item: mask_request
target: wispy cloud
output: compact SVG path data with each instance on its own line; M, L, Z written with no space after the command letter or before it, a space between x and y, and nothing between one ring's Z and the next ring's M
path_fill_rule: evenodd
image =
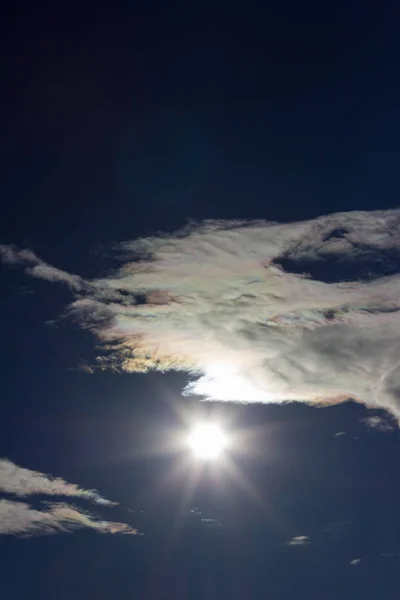
M369 416L361 420L368 428L377 430L383 433L393 431L396 429L396 424L393 420L386 416L372 415L374 416Z
M352 560L351 560L349 564L351 566L356 566L360 564L361 564L362 560L361 558L357 558Z
M90 528L102 533L113 533L136 534L136 530L124 523L103 520L80 508L67 503L60 502L56 503L46 502L43 509L36 508L27 503L11 498L0 498L0 534L19 535L33 535L71 531L81 528ZM0 493L20 498L36 495L45 496L63 496L89 500L97 505L106 506L112 506L116 504L103 497L96 491L83 489L60 478L54 478L39 472L20 467L4 458L0 463Z
M290 539L287 543L287 545L292 546L302 546L309 545L310 543L310 538L307 536L302 535L300 536L296 536Z
M68 283L75 296L68 314L94 333L104 345L105 353L99 360L99 366L139 372L173 369L187 371L193 379L185 392L220 401L258 402L277 402L298 401L326 405L352 398L374 408L385 408L400 417L400 277L398 273L400 254L400 210L389 211L340 213L304 222L285 224L261 222L208 222L171 236L156 236L122 244L115 250L124 265L108 277L89 282L50 267L31 252L3 246L1 251L4 261L23 264L30 275Z
M84 283L81 277L70 274L46 263L40 259L30 249L20 249L12 245L8 246L0 244L0 258L4 263L13 264L23 264L25 268L26 273L34 277L52 282L62 282L68 284L72 289L79 290L83 287Z
M220 520L219 519L211 518L203 518L199 521L205 525L211 527L220 527L222 524Z
M331 523L326 526L322 529L323 540L329 539L333 539L335 540L339 539L348 532L352 525L352 521L346 520L348 521L343 521Z
M37 510L25 502L4 499L0 501L0 535L21 535L26 536L50 534L68 532L83 528L89 528L101 533L112 533L135 534L138 532L125 524L116 522L100 520L89 513L81 510L74 506L64 503L58 503L50 504L46 510Z
M114 503L104 498L94 490L86 490L79 487L60 478L55 478L40 472L21 467L6 459L0 460L0 492L8 493L20 497L26 497L30 495L40 494L47 495L72 496L76 498L84 498L99 504L108 505L113 505Z
M349 533L352 526L352 521L340 521L331 523L325 526L320 531L314 531L312 536L308 535L303 535L295 536L286 542L286 546L306 546L312 544L314 549L319 548L338 543Z
M199 518L200 522L201 523L206 526L211 527L220 527L222 524L221 520L217 518L205 517L199 507L194 507L189 509L189 512L193 515Z

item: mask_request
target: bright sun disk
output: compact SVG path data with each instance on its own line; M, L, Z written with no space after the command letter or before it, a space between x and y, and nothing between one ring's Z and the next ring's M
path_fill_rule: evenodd
M189 445L197 457L208 460L214 460L219 457L227 445L228 441L226 435L217 424L198 424L189 436Z

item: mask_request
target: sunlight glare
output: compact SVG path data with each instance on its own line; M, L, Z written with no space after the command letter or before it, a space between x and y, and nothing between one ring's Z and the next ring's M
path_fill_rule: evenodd
M215 460L219 458L228 443L227 437L220 427L217 424L209 423L197 425L190 435L188 442L192 450L197 457L207 460Z

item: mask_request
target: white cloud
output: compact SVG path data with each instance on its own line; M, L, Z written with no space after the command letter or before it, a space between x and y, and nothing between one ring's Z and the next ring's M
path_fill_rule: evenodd
M393 420L386 416L372 415L374 416L369 416L361 420L368 428L374 429L383 433L393 431L396 429L396 424Z
M287 545L292 546L300 546L309 545L310 543L310 538L307 536L302 535L300 536L296 536L290 539L287 543Z
M125 524L96 519L92 514L65 503L57 503L48 505L47 510L38 510L24 502L5 499L0 499L0 535L21 535L25 536L49 534L68 532L83 528L90 528L102 533L112 533L135 534L138 532Z
M77 276L61 272L59 279L69 284L76 296L68 313L95 334L105 346L105 356L99 357L99 366L134 371L177 369L189 372L193 379L186 391L214 400L248 402L278 402L299 401L326 405L352 398L374 408L385 408L400 417L400 276L396 272L400 257L400 210L388 211L339 213L309 221L289 224L209 222L169 237L158 236L121 244L117 250L126 263L109 277L86 282ZM51 279L52 268L28 251L2 247L3 260L24 264L31 275Z
M76 506L65 503L52 503L46 502L46 509L40 510L13 498L0 498L0 534L17 535L35 535L71 531L81 528L90 528L102 533L114 533L137 534L136 530L124 523L102 520ZM116 504L103 497L96 491L83 489L60 478L54 478L39 472L20 467L4 458L0 463L0 493L11 495L18 498L36 495L73 497L77 499L85 499L102 506L112 506Z
M361 564L362 560L361 558L357 558L350 561L349 565L352 566L356 566L360 564Z
M222 524L220 520L219 519L211 518L201 518L200 522L207 526L214 527L220 527Z
M23 264L27 274L37 278L53 282L62 282L68 284L72 289L79 290L83 287L83 280L78 275L73 275L47 264L36 256L31 250L25 249L20 249L14 246L8 246L0 244L0 258L4 263L13 264Z
M0 492L8 493L21 497L38 494L49 495L72 496L78 498L84 498L99 504L108 505L113 505L114 503L104 498L95 491L83 489L60 478L54 478L43 473L20 467L6 459L0 459Z

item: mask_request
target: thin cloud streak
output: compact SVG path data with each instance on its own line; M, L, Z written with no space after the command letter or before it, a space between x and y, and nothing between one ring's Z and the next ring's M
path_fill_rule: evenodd
M116 504L104 498L94 490L86 490L79 487L60 478L53 478L46 474L21 467L6 459L0 460L0 492L11 494L20 497L26 497L30 495L50 495L71 496L77 498L83 498L99 504L111 506Z
M84 285L82 278L76 275L71 274L47 264L36 256L35 253L28 249L20 249L15 246L9 246L0 244L0 258L4 263L12 265L15 264L23 264L25 267L25 272L29 275L36 278L46 280L52 282L61 282L66 284L77 291L81 290Z
M120 244L115 250L124 265L107 277L89 282L63 272L59 279L69 285L75 297L67 312L84 327L92 331L103 344L104 354L98 358L99 366L133 372L170 369L187 371L192 380L185 392L213 400L269 403L297 401L325 405L353 399L373 408L383 408L400 418L400 210L339 213L304 222L285 224L262 222L207 222L170 236L161 235ZM1 252L5 261L23 264L30 275L50 278L52 268L29 251L4 246ZM32 269L32 265L51 269Z
M45 496L64 496L87 500L97 505L112 507L117 504L101 496L98 492L81 488L60 478L53 478L46 474L21 467L3 458L0 462L0 493L15 497L0 498L0 534L7 535L38 535L62 532L69 532L83 528L90 528L102 533L112 533L137 534L138 532L127 524L111 521L103 520L76 506L63 502L42 502L44 509L38 509L18 499L36 495Z
M287 545L292 546L303 546L308 545L310 544L310 540L308 536L307 536L301 535L303 536L296 536L291 539L287 542Z
M89 513L66 503L56 503L48 505L47 510L38 510L24 502L0 499L0 535L16 535L29 536L71 532L83 528L89 528L101 533L108 533L137 534L136 530L125 524L116 522L100 520Z

